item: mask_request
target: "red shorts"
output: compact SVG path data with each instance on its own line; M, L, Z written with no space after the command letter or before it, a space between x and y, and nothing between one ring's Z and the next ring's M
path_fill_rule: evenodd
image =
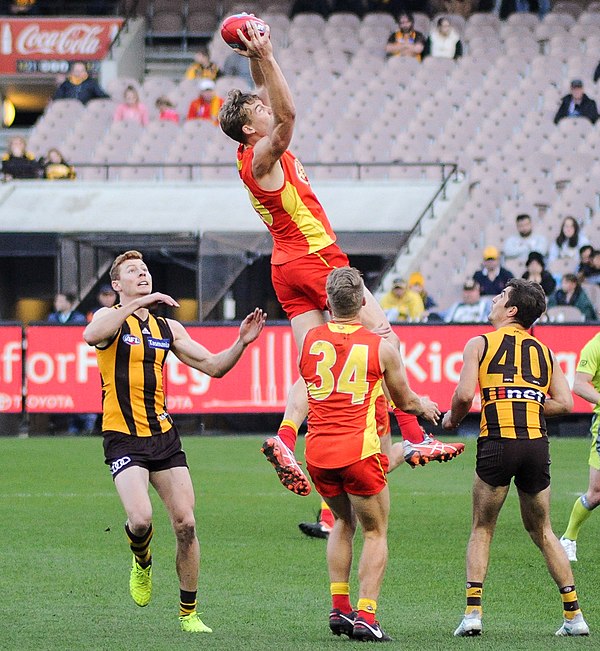
M378 437L385 436L391 432L390 421L387 398L382 394L376 399L375 408L375 417Z
M318 310L322 311L326 309L326 279L332 269L342 267L349 266L349 259L335 243L317 252L309 254L281 265L271 265L272 281L277 297L289 320L295 317L312 310Z
M307 463L307 469L319 494L324 497L335 497L344 493L362 496L376 495L382 491L387 484L386 474L389 467L389 460L385 454L377 453L346 467L330 469L316 467Z

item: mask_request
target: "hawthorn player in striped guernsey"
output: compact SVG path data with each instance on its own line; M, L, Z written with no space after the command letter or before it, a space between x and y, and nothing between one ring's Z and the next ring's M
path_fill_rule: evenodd
M538 283L521 279L512 279L503 291L493 299L489 319L496 332L473 338L467 343L459 382L452 399L451 410L444 415L443 426L447 429L456 428L468 413L479 383L482 403L480 433L477 448L476 474L473 489L473 511L472 528L467 550L466 611L454 636L474 636L482 633L482 592L488 564L490 547L499 513L507 496L513 478L518 491L523 524L543 555L550 573L559 590L563 605L563 623L556 636L588 635L589 630L579 607L571 566L564 549L551 528L550 515L550 458L545 418L571 412L573 400L568 384L553 353L526 331L546 310L545 293ZM514 601L522 600L523 595L514 595Z
M220 127L229 137L238 142L237 163L239 174L248 192L252 205L273 236L271 276L277 297L290 321L298 350L307 331L325 321L326 298L325 285L327 276L332 269L350 265L348 259L336 243L336 237L323 208L314 193L300 161L288 150L295 123L295 108L289 87L273 54L268 25L261 34L249 19L247 26L248 38L238 29L238 34L246 49L234 51L249 58L251 72L257 89L255 94L232 90L219 113ZM295 493L306 496L310 491L310 484L295 460L294 453L298 429L308 413L306 389L302 380L298 380L290 392L283 420L277 436L266 439L262 451L275 468L282 484ZM463 452L463 443L445 444L425 434L415 416L394 410L404 439L404 457L411 466L422 465L432 460L447 461ZM399 343L378 303L369 291L365 288L365 304L361 311L361 321L364 326L386 337L399 349Z
M178 307L178 303L168 295L152 291L152 277L139 251L127 251L116 258L110 270L111 285L121 298L118 306L98 309L83 333L85 341L96 349L102 384L104 453L127 516L125 529L133 556L130 578L130 593L136 605L145 606L150 602L152 583L152 560L150 544L153 535L152 508L148 492L148 482L153 485L168 511L176 537L176 568L180 585L180 626L184 632L212 633L211 629L202 622L196 611L200 551L194 516L194 491L186 459L177 430L166 408L163 371L167 354L171 351L184 363L213 377L221 377L237 363L246 347L259 336L264 326L266 315L257 308L242 321L237 340L228 348L218 353L212 353L192 338L178 321L154 316L149 310L159 305Z

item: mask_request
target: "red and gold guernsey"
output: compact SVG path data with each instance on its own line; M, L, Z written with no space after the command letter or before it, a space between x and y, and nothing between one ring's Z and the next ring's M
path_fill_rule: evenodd
M165 319L149 314L145 322L132 313L125 321L112 341L104 348L95 348L102 381L102 399L103 411L102 432L111 431L141 437L160 435L172 429L173 422L166 409L163 381L163 367L173 341L171 329Z
M321 468L339 468L348 466L381 451L375 416L377 397L381 394L382 374L379 359L380 337L358 324L338 324L329 322L310 330L305 337L299 362L300 372L307 385L309 408L305 456L308 463Z
M506 326L484 336L485 346L479 369L479 383L481 395L481 414L480 437L533 439L546 436L546 424L543 407L552 377L553 359L549 349L526 331L512 326Z
M252 205L271 233L273 240L272 264L279 265L321 250L335 242L336 238L325 212L313 191L301 163L289 150L284 153L280 160L283 169L284 181L280 190L268 191L261 188L252 175L253 147L240 144L237 154L237 165L240 176L248 192Z

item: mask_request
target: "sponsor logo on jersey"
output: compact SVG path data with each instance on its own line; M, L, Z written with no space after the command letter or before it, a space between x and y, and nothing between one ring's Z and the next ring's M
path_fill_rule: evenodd
M151 348L166 349L166 350L170 348L170 339L156 339L158 338L147 337L146 341Z
M541 390L528 387L511 386L507 387L499 386L501 387L491 387L483 389L483 396L485 401L504 400L529 400L544 404L545 400L545 394Z
M137 336L130 334L124 334L122 337L123 342L130 346L142 344L141 339L140 340Z

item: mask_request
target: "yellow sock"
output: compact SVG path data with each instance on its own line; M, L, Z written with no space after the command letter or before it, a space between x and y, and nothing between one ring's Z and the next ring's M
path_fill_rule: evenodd
M574 586L566 586L560 589L561 598L563 603L563 614L564 618L570 620L574 618L577 614L581 613L578 602L577 594Z
M375 600L362 598L358 600L357 611L363 611L370 614L375 615L377 608L377 603Z
M350 594L349 583L345 582L330 582L330 592L332 599L332 608L337 609L344 613L348 613L352 611L352 608L349 596Z
M330 585L330 593L332 596L336 594L343 595L349 595L350 593L349 587L349 583L345 582L331 582Z
M483 585L479 582L467 582L466 587L466 604L465 615L468 615L476 610L482 613L482 595Z
M590 516L592 512L592 509L588 508L584 505L584 501L586 504L585 495L577 499L573 507L570 517L568 525L563 537L572 540L576 540L580 529L583 524Z

